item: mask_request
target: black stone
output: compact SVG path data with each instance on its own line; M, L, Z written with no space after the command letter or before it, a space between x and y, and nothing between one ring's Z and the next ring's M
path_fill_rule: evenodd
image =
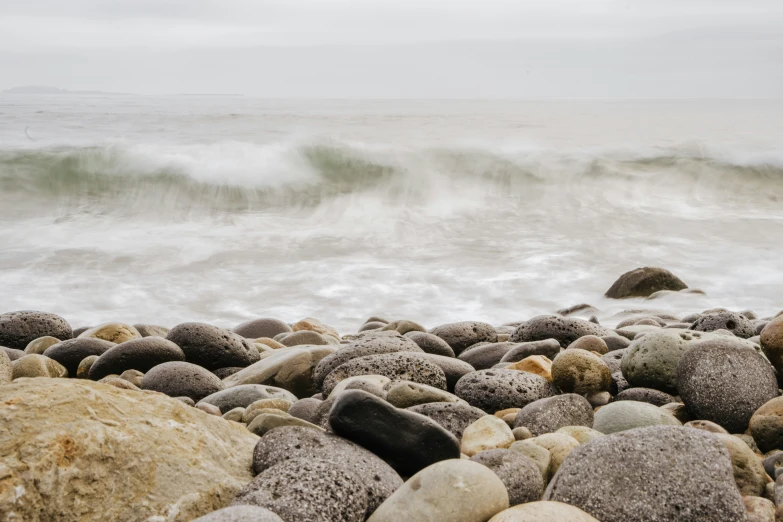
M185 354L175 343L160 337L152 336L128 341L112 346L107 350L94 362L89 371L89 377L93 380L98 380L108 375L114 374L119 375L128 370L133 369L145 373L160 364L175 361L185 361Z
M439 326L429 332L436 335L446 341L457 356L463 351L476 344L482 342L494 343L497 342L497 333L495 329L492 325L486 323L473 321L466 321L464 322L452 323Z
M689 288L685 283L672 273L666 269L654 267L643 267L625 273L619 277L605 294L605 297L619 299L633 297L647 297L656 292L664 290L678 291Z
M545 339L545 340L517 343L501 358L500 362L506 362L511 363L520 361L530 356L537 355L545 356L551 360L561 351L560 343L555 339Z
M200 323L183 323L173 328L166 337L181 348L188 362L201 366L209 370L214 370L226 367L245 367L261 359L257 349L251 345L248 340L232 332L211 325Z
M189 397L196 402L222 389L224 383L213 374L202 367L186 362L174 361L176 362L167 362L156 366L147 372L142 379L141 385L142 389L157 391L173 397L179 397L184 396Z
M65 319L57 315L49 313L36 311L19 311L0 314L0 346L17 349L24 350L30 342L40 337L49 336L62 340L67 340L73 338L73 332L71 327Z
M76 376L78 367L82 360L89 356L94 355L100 356L113 347L118 346L114 343L96 338L76 338L62 341L47 348L43 354L64 366L68 371L68 376ZM123 372L111 372L119 375Z

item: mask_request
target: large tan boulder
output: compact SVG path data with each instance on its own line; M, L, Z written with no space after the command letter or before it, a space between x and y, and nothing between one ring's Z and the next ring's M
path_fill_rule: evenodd
M244 426L208 414L159 393L127 390L89 381L39 378L21 380L0 387L0 518L6 522L128 522L143 521L152 516L161 516L168 522L187 521L227 505L251 478L252 452L258 437L248 432Z

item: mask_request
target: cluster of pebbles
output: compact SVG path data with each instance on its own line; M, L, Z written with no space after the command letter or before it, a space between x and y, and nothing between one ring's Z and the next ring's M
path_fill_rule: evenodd
M345 335L312 318L293 323L265 318L246 322L230 331L202 323L184 323L173 328L115 323L75 329L56 314L26 311L0 314L0 432L10 433L0 457L0 517L4 520L119 520L229 522L372 521L530 522L535 521L783 521L783 456L783 401L778 380L783 371L783 313L762 319L751 313L714 309L682 317L640 310L623 313L614 328L568 315L544 315L501 327L474 321L447 324L428 329L413 321L370 317L355 334ZM134 474L139 466L128 464L121 470L84 464L89 457L78 452L79 436L64 446L62 440L79 419L57 425L56 441L65 448L45 466L28 441L46 436L28 425L21 441L23 395L54 389L60 398L80 386L79 404L106 429L104 437L120 431L124 446L132 448L136 419L123 401L121 422L109 421L100 404L122 396L137 401L159 401L148 416L163 415L198 434L210 431L213 443L239 460L235 489L198 467L201 448L189 457L190 500L173 502L152 492L130 501L126 511L84 507L88 494L114 496L99 489L108 474ZM66 474L83 481L66 503L35 474ZM52 419L71 403L47 398ZM79 513L48 512L47 505L79 506ZM224 426L245 443L229 443L220 437ZM165 423L155 428L164 445ZM145 440L139 446L153 448L157 440ZM31 505L29 495L44 501Z

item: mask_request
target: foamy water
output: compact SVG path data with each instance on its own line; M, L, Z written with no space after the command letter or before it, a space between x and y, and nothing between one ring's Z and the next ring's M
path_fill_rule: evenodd
M312 315L345 331L354 330L370 313L413 319L429 326L462 319L479 319L498 324L588 301L605 321L622 309L643 307L683 313L718 306L772 313L783 305L783 147L783 103L768 101L650 102L401 102L273 101L238 98L170 97L0 96L0 310L41 309L62 314L76 326L114 320L172 325L189 319L230 326L251 317L270 316L293 320ZM644 265L665 266L708 295L678 295L652 301L609 301L601 296L620 273Z

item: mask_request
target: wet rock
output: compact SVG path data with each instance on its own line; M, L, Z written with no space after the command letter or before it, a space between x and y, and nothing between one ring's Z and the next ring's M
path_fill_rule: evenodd
M447 383L445 374L439 366L422 357L406 352L400 352L377 355L371 355L349 360L328 374L324 381L322 391L328 395L334 387L342 380L349 377L360 375L383 375L392 380L405 380L429 385L441 389L447 389Z
M509 362L511 363L521 361L531 356L544 356L551 360L561 351L560 343L555 339L546 339L544 340L518 343L502 357L500 362Z
M172 397L188 396L196 402L214 393L223 389L223 383L213 374L202 367L186 362L175 361L161 364L156 366L147 372L142 380L141 389L157 391Z
M213 512L193 520L192 522L285 522L278 515L264 508L257 506L241 505L231 506Z
M18 311L0 314L0 345L9 348L24 350L31 341L43 337L50 336L61 340L72 339L72 329L65 319L55 314L35 311Z
M627 400L628 401L613 402L597 410L592 428L602 433L607 434L638 428L659 425L678 425L682 424L672 414L660 408L647 403Z
M277 464L293 458L315 458L334 461L343 465L359 477L367 493L368 502L367 515L371 514L380 504L402 485L402 481L397 473L381 459L366 449L343 438L323 431L291 426L278 428L269 432L257 442L253 455L253 469L255 473L260 473Z
M366 490L357 475L339 463L315 458L304 458L300 457L281 462L265 470L246 486L233 501L232 505L253 505L267 508L289 522L299 521L326 522L363 522L368 502Z
M582 319L552 315L543 315L531 319L517 328L511 336L509 341L518 343L544 340L552 338L557 340L562 348L566 348L569 344L586 335L595 335L600 337L614 335L613 331Z
M385 399L394 406L400 408L407 408L421 404L441 402L461 402L461 399L443 390L422 384L408 381L392 381L387 387Z
M68 372L66 368L57 362L43 355L35 354L30 354L12 362L12 376L14 380L25 377L28 378L63 378L68 377Z
M511 445L515 440L514 436L510 428L504 421L497 417L492 415L487 415L480 418L465 428L460 444L461 453L471 457L477 454L488 450L499 449L504 449Z
M408 410L425 416L429 418L437 423L454 435L457 440L462 439L465 428L480 418L486 415L484 411L464 403L440 403L434 403L422 404L408 408Z
M160 337L164 338L168 335L169 329L165 327L157 325L145 324L134 324L133 327L140 333L142 337Z
M676 402L673 396L661 391L649 388L630 388L618 393L614 399L616 401L620 401L627 400L648 403L659 407L665 404Z
M242 426L200 412L164 395L120 389L86 380L68 379L18 381L0 388L0 430L0 447L18 449L0 454L3 491L15 491L12 502L8 496L0 503L0 520L34 522L76 520L84 522L142 522L155 515L170 520L191 520L223 506L252 478L250 471L253 447L257 439Z
M424 469L412 477L380 506L367 522L393 522L406 521L429 522L482 522L508 507L509 499L504 484L492 470L481 464L468 460L454 459L436 463Z
M605 341L600 337L593 335L586 335L576 340L569 344L568 349L577 348L597 353L601 355L607 354L609 350Z
M399 409L368 393L358 390L349 390L339 395L332 406L329 416L329 422L334 432L368 449L383 459L402 475L411 475L432 463L451 458L460 458L459 441L448 431L427 417L408 410Z
M548 486L544 499L565 502L584 510L602 522L630 522L652 520L675 520L683 522L724 522L745 520L745 508L733 479L730 459L725 448L715 436L696 430L672 426L656 426L626 431L596 439L575 449L561 467Z
M79 365L84 358L93 355L101 355L116 344L104 340L93 338L77 338L56 343L47 348L43 355L58 362L66 368L69 375L76 376Z
M232 331L238 335L248 339L255 339L264 337L269 338L273 338L280 333L293 332L292 328L286 323L277 319L269 318L260 318L245 322L235 327Z
M466 375L459 380L455 388L455 395L472 405L489 413L513 407L522 407L537 400L555 395L557 391L553 384L538 375L514 370L498 369L476 371Z
M740 433L745 431L754 412L765 403L778 395L777 381L772 367L764 357L753 349L731 344L729 337L725 339L701 341L692 344L691 348L681 358L677 368L677 385L681 398L692 417L702 420L709 420L717 423L732 433Z
M748 338L755 335L755 328L751 320L739 313L727 311L722 311L705 314L694 322L691 328L697 331L709 332L724 329L734 333L737 337L744 338Z
M298 400L295 396L286 390L270 386L253 384L235 386L217 391L203 398L201 402L208 403L216 406L223 411L228 411L238 407L242 407L246 408L256 402L265 399L282 399L294 403Z
M90 369L90 379L98 380L108 375L115 374L120 374L127 370L133 369L146 373L154 367L162 363L178 361L185 361L185 354L176 344L166 339L156 336L151 336L124 342L120 344L111 346L101 354L99 358Z
M426 353L434 354L449 357L455 357L454 351L452 349L446 341L436 335L425 332L413 331L404 335L413 341Z
M227 367L245 367L261 359L258 352L249 341L238 335L226 330L207 324L190 322L178 325L171 329L166 338L181 348L186 358L187 362L201 366L209 370L214 370Z
M497 343L497 333L495 329L492 325L486 323L473 321L452 323L439 326L429 332L445 340L457 356L467 349L475 344L482 342L493 343Z
M658 332L652 333L632 342L631 346L626 350L621 363L622 374L631 386L656 389L668 393L677 393L676 378L677 366L682 356L691 346L691 336L687 334L680 334L674 331L663 330Z
M565 393L587 394L605 391L609 391L612 381L611 373L608 367L599 356L581 349L569 349L560 353L552 362L552 383Z
M688 288L686 284L671 272L665 269L656 267L642 267L625 273L619 277L607 291L605 296L609 298L620 299L634 297L647 297L656 292L664 290L675 291L679 291Z
M514 427L527 427L534 436L557 431L560 428L566 426L581 426L592 427L594 414L591 405L584 397L576 394L564 394L535 401L522 408L515 418Z
M466 349L457 358L468 363L477 370L488 369L500 362L501 360L516 344L508 342L501 342L499 343L491 343L480 345Z
M509 497L509 504L512 506L538 500L543 495L544 484L540 469L532 460L518 453L504 449L493 449L495 450L484 451L472 457L471 460L488 467L499 477L505 486Z
M599 522L598 520L578 508L561 502L545 501L536 501L516 506L501 512L491 518L489 522L583 522Z

